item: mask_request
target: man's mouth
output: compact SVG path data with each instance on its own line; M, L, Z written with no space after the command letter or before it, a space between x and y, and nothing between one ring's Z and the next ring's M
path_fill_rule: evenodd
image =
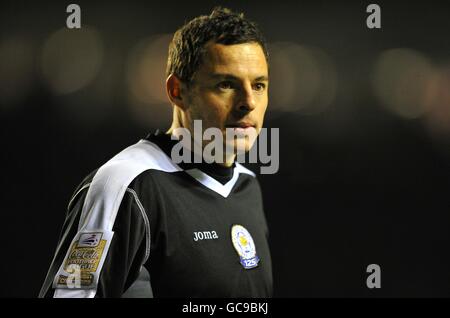
M243 129L252 128L256 128L256 124L255 124L248 122L239 122L237 123L226 125L227 128L239 128Z
M256 124L249 122L238 122L232 124L226 125L227 130L228 129L233 129L234 133L238 135L246 136L250 136L254 134L256 129Z

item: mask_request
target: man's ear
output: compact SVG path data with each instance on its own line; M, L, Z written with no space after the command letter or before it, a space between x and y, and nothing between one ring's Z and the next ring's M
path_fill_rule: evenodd
M187 106L186 103L186 99L184 95L183 97L182 90L182 83L180 79L175 75L171 73L166 80L166 92L169 99L172 104L179 107L184 110L185 110Z

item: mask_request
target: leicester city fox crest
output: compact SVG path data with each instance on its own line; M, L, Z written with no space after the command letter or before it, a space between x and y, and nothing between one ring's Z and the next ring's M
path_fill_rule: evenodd
M231 231L231 236L234 247L238 254L240 258L240 262L245 269L250 269L258 266L259 260L260 260L256 253L256 249L255 244L252 237L246 228L240 225L233 225Z

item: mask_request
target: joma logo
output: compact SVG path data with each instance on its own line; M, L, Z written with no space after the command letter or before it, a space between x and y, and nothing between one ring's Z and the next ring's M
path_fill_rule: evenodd
M203 231L201 232L193 232L194 236L193 240L195 241L202 240L207 240L218 239L218 235L217 235L216 231Z

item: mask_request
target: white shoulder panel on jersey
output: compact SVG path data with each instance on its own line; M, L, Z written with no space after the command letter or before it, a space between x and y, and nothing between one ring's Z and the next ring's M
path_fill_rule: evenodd
M147 170L151 169L169 172L183 171L182 169L172 162L166 154L154 144L146 140L140 140L139 142L125 149L110 160L98 170L94 177L88 190L80 220L79 230L88 229L95 229L99 228L112 230L113 224L122 199L129 184L141 173Z
M125 149L99 168L90 185L83 206L78 231L72 242L53 282L53 286L56 290L54 296L67 298L72 297L86 297L91 298L95 296L98 281L102 266L105 260L113 235L113 226L123 197L129 185L138 175L147 170L152 169L169 172L183 171L182 169L172 162L162 150L154 144L146 140L140 140L139 142Z

